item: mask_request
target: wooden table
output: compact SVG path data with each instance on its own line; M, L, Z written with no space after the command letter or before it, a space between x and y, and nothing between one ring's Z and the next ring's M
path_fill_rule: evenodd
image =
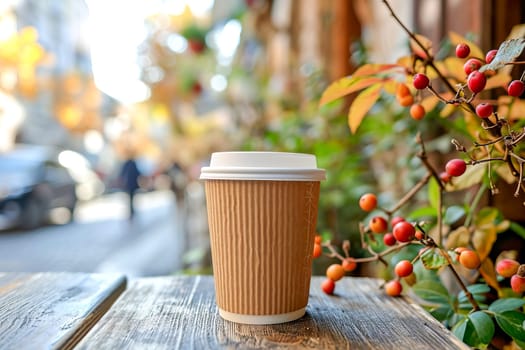
M346 278L337 283L336 296L327 296L320 289L321 277L313 278L307 314L299 320L284 324L264 326L253 326L231 323L220 318L215 303L212 276L175 276L137 279L129 282L127 289L113 302L126 286L125 277L110 275L48 273L44 274L0 274L0 348L27 349L52 348L98 349L213 349L226 348L253 349L442 349L470 349L418 306L403 298L390 298L378 289L379 280L364 278Z

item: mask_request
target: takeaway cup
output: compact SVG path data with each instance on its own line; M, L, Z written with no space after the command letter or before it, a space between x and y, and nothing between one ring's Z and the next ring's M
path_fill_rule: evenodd
M312 257L317 219L320 181L325 179L325 170L317 168L316 156L308 154L276 152L219 152L212 154L210 165L201 169L200 179L204 180L206 196L216 300L222 318L238 323L253 324L270 324L287 322L303 317L308 302Z

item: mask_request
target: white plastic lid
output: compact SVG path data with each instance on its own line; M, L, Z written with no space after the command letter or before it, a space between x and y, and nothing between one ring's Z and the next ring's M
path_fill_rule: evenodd
M277 152L216 152L211 155L210 166L201 168L200 179L244 180L310 181L320 181L325 179L325 169L317 169L316 157L310 154Z

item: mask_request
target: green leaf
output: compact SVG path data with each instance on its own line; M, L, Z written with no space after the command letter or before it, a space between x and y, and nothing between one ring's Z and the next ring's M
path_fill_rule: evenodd
M408 217L412 219L418 219L422 218L427 217L433 218L437 216L437 212L435 208L431 207L423 207L416 209L409 214Z
M426 269L438 269L444 266L445 266L449 265L448 261L441 253L439 249L435 248L433 248L426 250L421 256L421 260Z
M441 322L446 320L452 315L453 311L453 310L450 305L446 305L442 304L439 307L428 310L430 314L439 321Z
M452 329L453 334L459 339L463 341L465 337L465 334L467 330L468 319L466 318L465 318L456 323Z
M360 92L357 96L353 102L349 110L348 117L348 122L351 132L354 133L356 132L363 119L368 112L373 106L378 99L380 95L382 85L381 83L377 83L373 85Z
M460 206L450 206L452 207L448 207L446 211L443 219L445 224L449 225L454 223L464 216L466 212L464 208Z
M428 196L429 202L432 208L436 210L438 209L438 204L439 194L440 188L435 178L432 177L429 181L428 186Z
M423 280L418 282L412 286L412 290L421 298L425 300L430 302L435 303L446 305L450 305L450 297L447 289L439 282L431 280Z
M467 288L470 292L475 300L478 301L484 301L486 298L485 293L486 293L490 292L490 288L488 285L484 284L475 284L467 287ZM468 299L464 291L461 291L458 295L458 301L461 303L467 303Z
M512 39L502 42L500 46L496 55L491 63L483 66L478 70L481 72L488 71L495 71L503 67L508 63L513 62L522 52L525 47L525 39L520 38L518 39Z
M510 225L510 229L514 232L516 233L524 239L525 239L525 228L522 226L514 222L511 222Z
M518 309L525 305L525 301L524 299L516 298L503 298L495 301L490 305L489 310L495 313L501 313L506 311L510 311Z
M523 325L525 321L525 314L517 311L506 311L504 312L495 314L496 321L502 330L510 336L516 339L521 341L525 341L525 329Z
M483 345L488 345L491 341L494 335L495 331L495 326L490 316L488 316L485 312L481 311L477 311L472 313L468 315L469 320L472 324L479 340Z

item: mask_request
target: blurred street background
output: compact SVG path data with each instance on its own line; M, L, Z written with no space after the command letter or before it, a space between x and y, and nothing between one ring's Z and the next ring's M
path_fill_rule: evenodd
M0 271L116 271L135 276L143 276L187 272L211 272L204 192L198 176L213 151L250 150L315 153L319 167L327 170L327 180L322 183L318 225L320 233L337 241L352 240L352 256L360 257L358 223L366 218L356 204L361 193L378 189L382 203L391 203L415 184L422 169L406 156L413 147L414 122L393 99L383 95L353 136L348 129L347 99L319 107L320 97L330 82L348 75L364 63L391 63L408 52L406 35L392 19L381 1L315 0L1 0L0 5ZM512 17L524 6L517 0L509 6L492 5L489 18L481 1L443 2L428 0L391 0L399 18L438 44L449 30L468 35L488 48L493 41L498 42L520 18ZM437 136L427 151L450 148L449 140ZM419 122L421 129L436 130L443 117ZM459 12L465 15L458 21L452 17ZM492 27L482 31L481 24ZM315 264L327 264L321 258Z

